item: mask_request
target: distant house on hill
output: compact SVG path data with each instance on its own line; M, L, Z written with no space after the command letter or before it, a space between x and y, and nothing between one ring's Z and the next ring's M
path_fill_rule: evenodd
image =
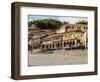
M40 29L34 24L33 24L28 28L31 29L38 29L36 30Z

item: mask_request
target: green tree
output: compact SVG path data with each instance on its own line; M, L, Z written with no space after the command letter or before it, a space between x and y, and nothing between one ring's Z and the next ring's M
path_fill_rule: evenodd
M76 23L77 24L83 24L87 25L89 23L87 21L83 20Z
M41 20L34 20L30 22L28 22L28 25L29 27L33 24L37 26L38 28L43 29L58 29L62 26L62 22L58 21L59 20L49 19L45 19Z

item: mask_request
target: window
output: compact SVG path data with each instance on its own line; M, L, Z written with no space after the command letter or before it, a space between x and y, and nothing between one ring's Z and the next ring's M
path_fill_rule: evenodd
M84 28L85 29L86 29L85 25Z
M72 26L72 29L74 29L74 26Z
M67 26L67 29L69 29L69 26Z

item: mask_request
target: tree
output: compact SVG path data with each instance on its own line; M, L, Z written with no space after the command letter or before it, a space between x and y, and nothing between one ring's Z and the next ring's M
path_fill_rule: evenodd
M58 21L59 20L49 19L45 19L41 20L34 20L30 22L28 22L28 26L31 26L33 24L37 26L38 28L43 29L58 29L62 26L62 22Z
M83 24L87 25L89 23L87 21L83 20L76 23L77 24Z
M69 22L64 21L61 23L65 24L69 24Z

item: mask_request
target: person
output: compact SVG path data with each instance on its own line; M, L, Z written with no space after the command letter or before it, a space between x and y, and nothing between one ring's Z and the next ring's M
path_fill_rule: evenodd
M31 51L31 55L32 53L32 42L33 41L29 40L28 45L28 50Z

